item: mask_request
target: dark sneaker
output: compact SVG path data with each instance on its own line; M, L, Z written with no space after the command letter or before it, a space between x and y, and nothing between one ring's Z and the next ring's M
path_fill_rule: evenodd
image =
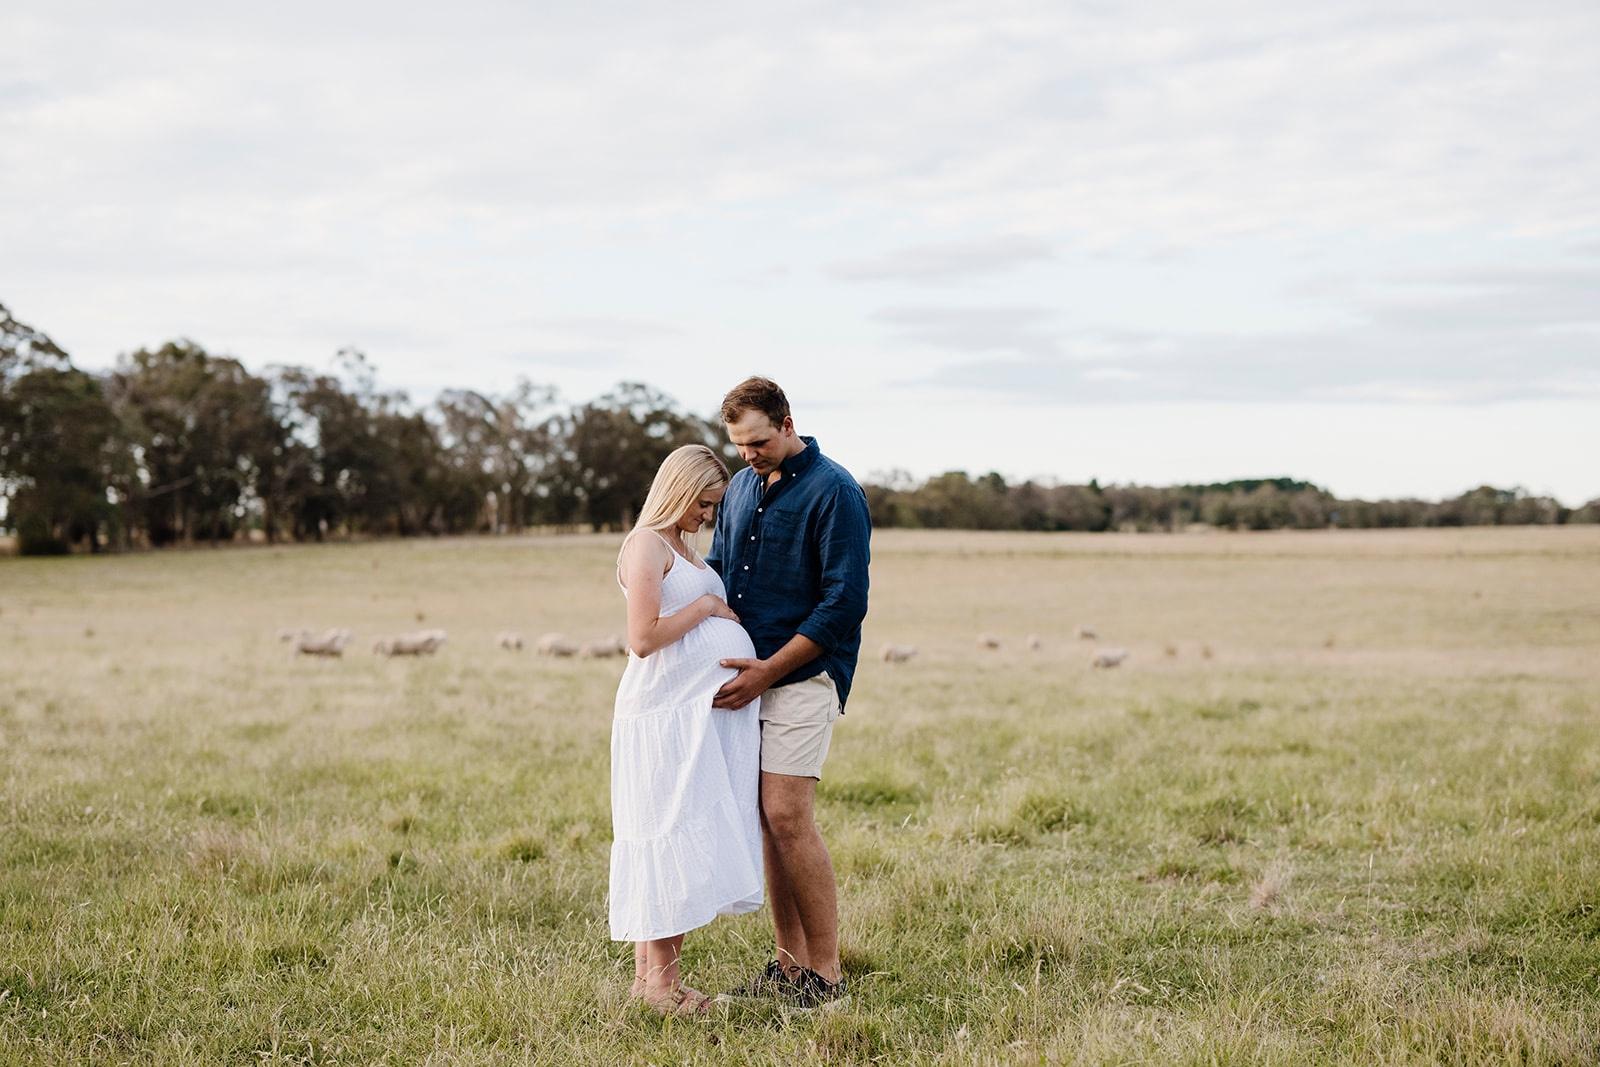
M763 1000L792 997L800 987L798 981L786 974L779 962L774 959L769 961L762 972L743 984L721 994L716 999L721 1002L744 1000Z
M830 982L813 970L804 969L797 980L793 982L792 991L786 999L790 1008L802 1011L825 1010L843 1006L849 1000L846 982L843 976L836 982Z

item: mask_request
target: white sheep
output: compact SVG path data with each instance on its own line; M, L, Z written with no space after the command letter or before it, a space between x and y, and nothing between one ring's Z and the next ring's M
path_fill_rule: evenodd
M541 637L537 643L536 648L539 654L556 657L570 657L576 655L579 650L577 646L560 633L547 633Z
M1098 633L1096 628L1092 626L1079 624L1075 630L1075 636L1080 639L1085 640L1093 640L1098 639Z
M446 642L447 636L444 630L423 630L378 640L373 647L374 653L389 656L417 656L433 654Z
M511 651L521 651L524 647L524 640L520 633L513 631L505 631L498 634L496 638L496 644L499 648Z
M319 635L303 632L294 639L293 651L294 655L309 655L333 657L341 657L344 649L351 637L351 630L338 628L328 630Z
M1026 640L1026 644L1030 651L1040 651L1042 648L1042 639L1036 634L1029 634Z
M917 655L918 650L915 646L891 644L886 644L881 647L880 656L884 662L895 663L908 661Z
M999 639L991 634L982 633L977 636L977 644L984 649L996 650L1001 647L1001 643Z
M1123 648L1105 648L1096 650L1091 660L1091 667L1096 668L1114 668L1122 664L1129 656L1128 650Z
M579 649L578 654L581 658L609 658L624 655L626 651L625 645L619 640L613 636L598 641L585 644Z

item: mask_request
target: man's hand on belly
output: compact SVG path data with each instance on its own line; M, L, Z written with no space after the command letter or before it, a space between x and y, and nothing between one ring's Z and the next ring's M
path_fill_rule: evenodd
M823 647L804 635L796 634L781 648L767 659L747 658L730 658L719 661L722 667L739 670L740 674L723 685L714 697L713 708L736 709L744 707L767 691L774 683L822 654Z
M743 708L762 695L778 677L769 665L769 661L750 658L730 658L719 661L722 667L735 669L741 672L722 686L714 696L713 708L735 710Z

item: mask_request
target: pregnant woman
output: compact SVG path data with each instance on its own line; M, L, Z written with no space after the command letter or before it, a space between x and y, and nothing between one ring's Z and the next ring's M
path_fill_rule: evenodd
M684 537L711 522L730 478L726 467L710 448L690 444L671 452L656 474L638 520L618 555L618 578L627 601L628 662L616 698L611 747L613 838L610 867L609 919L612 939L635 941L635 974L631 994L663 1014L690 1015L709 1010L708 997L680 983L678 962L684 934L719 915L756 911L764 891L758 805L760 730L757 703L737 710L712 709L713 696L736 671L718 666L721 659L754 657L751 640L726 602L722 579L692 552Z

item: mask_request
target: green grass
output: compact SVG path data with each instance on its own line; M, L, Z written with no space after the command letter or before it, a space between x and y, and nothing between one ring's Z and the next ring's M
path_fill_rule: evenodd
M919 645L908 665L865 659L819 793L819 816L839 873L849 1007L821 1019L745 1010L704 1022L662 1021L626 1003L631 951L607 940L608 732L617 661L554 661L492 647L500 629L591 638L621 628L621 603L609 576L615 538L426 542L0 562L0 1063L1461 1063L1597 1064L1600 1051L1600 530L1551 530L1123 537L891 533L876 540L869 641ZM696 930L685 944L689 980L711 991L745 978L770 950L764 913ZM359 636L343 662L290 661L275 629L347 625ZM425 625L448 629L450 643L426 661L382 661L365 653L375 635ZM1082 621L1134 654L1122 669L1095 672L1071 629ZM976 648L979 630L1006 639L999 653Z

